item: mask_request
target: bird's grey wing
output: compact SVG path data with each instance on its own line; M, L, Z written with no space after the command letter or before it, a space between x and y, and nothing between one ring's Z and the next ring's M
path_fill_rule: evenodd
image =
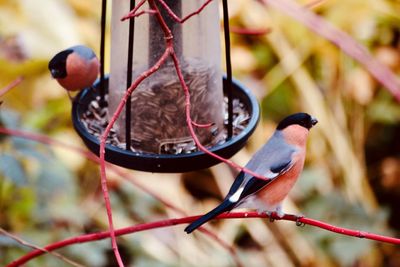
M279 175L289 170L294 164L292 159L293 155L296 151L296 148L281 142L276 143L272 142L268 142L264 147L257 152L245 167L267 178L268 180L260 179L246 173L241 174L241 178L237 178L231 188L228 195L232 202L237 202L254 193L261 189L274 180Z
M276 177L290 169L293 165L291 160L288 161L274 167L271 167L271 170L270 175L274 177L267 180L260 179L255 177L254 176L247 180L247 182L243 185L243 189L240 195L240 199L242 199L254 193L263 188L274 180L275 178Z
M297 147L287 144L279 134L275 133L267 143L258 151L256 153L248 163L245 168L252 170L252 171L271 179L275 177L278 174L290 167L292 163L292 158L293 154L297 151ZM246 183L248 179L245 179L244 183ZM250 176L245 178L251 178Z
M283 173L290 169L293 165L291 160L288 161L281 164L271 168L270 175L266 180L258 178L253 176L249 176L245 177L246 174L243 172L241 172L230 189L230 190L227 196L231 202L237 203L241 200L263 188L274 180L278 175ZM246 180L246 182L243 181Z

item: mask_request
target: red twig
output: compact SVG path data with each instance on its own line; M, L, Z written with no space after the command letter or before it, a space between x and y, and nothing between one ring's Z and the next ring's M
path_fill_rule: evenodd
M100 157L100 164L101 184L106 206L109 224L110 234L112 242L112 247L117 260L120 267L123 267L124 265L120 256L115 236L114 231L112 216L111 205L109 199L106 174L105 155L105 147L107 138L112 128L123 109L128 99L131 94L137 87L142 81L157 71L170 54L172 52L167 48L162 56L156 64L152 67L143 73L134 81L121 100L108 125L102 134L100 140L100 149L99 153Z
M172 56L179 79L182 86L185 94L186 104L186 120L189 131L198 149L207 154L241 171L243 171L259 179L267 180L269 179L265 177L239 165L212 152L202 145L196 134L194 130L192 121L190 113L190 106L191 108L190 99L190 94L189 89L187 85L184 80L183 75L179 66L179 62L175 54L172 54Z
M356 60L364 66L376 80L386 87L388 91L392 94L397 101L400 102L400 79L387 67L376 59L368 52L367 48L357 42L348 34L340 30L330 23L308 9L291 0L258 0L266 5L275 7L276 8L302 23L311 30L328 40L337 46L350 56Z
M113 115L106 129L102 135L100 145L100 158L101 162L100 166L101 170L101 182L104 196L106 203L106 207L109 220L110 232L114 252L120 267L124 265L123 264L119 254L113 227L111 207L109 202L105 164L105 143L110 131L123 109L128 98L136 87L146 78L158 70L162 64L166 61L167 57L171 56L174 62L177 73L182 86L185 92L186 104L186 111L187 123L191 135L199 149L204 152L226 163L239 170L244 171L260 179L268 179L262 176L244 168L230 161L211 152L200 143L194 131L192 121L190 115L190 95L189 90L184 80L179 64L179 62L174 51L173 42L173 36L171 31L167 25L154 1L156 0L148 0L149 5L163 30L166 44L165 52L156 64L152 68L140 75L127 91ZM201 12L212 0L208 0L196 11L181 19L175 16L181 24L182 23L191 17ZM142 0L128 15L122 18L123 21L131 16L134 16L138 9L144 4L145 0ZM162 0L157 0L165 7L171 16L175 15Z
M208 128L216 124L214 123L200 124L193 121L190 123L194 124L192 125L198 128Z
M185 105L186 123L188 127L190 133L193 139L199 150L233 167L240 171L243 171L257 178L264 180L269 180L265 177L239 165L212 152L202 145L197 136L193 128L193 122L190 113L191 110L190 92L188 87L185 81L181 70L180 63L174 51L174 48L172 40L173 36L165 21L154 2L155 0L148 0L150 7L156 11L155 15L164 33L166 44L166 51L170 51L169 55L172 59L177 73L178 78L184 91L185 97Z
M169 7L163 0L157 0L166 10L167 12L173 19L179 23L183 23L190 18L195 15L197 15L209 4L214 0L208 0L205 2L203 4L200 8L184 17L185 18L179 18Z
M0 127L0 133L8 135L38 142L48 145L53 145L65 148L75 152L88 159L95 163L100 164L100 159L95 155L89 151L73 145L65 143L47 136L35 133L27 132L19 130ZM177 207L171 202L157 193L148 188L140 183L130 174L125 172L111 164L107 166L110 171L121 177L125 179L144 192L148 194L157 200L161 203L166 207L174 211L183 216L187 216L187 214L181 209ZM203 227L199 229L199 230L213 239L230 253L235 261L237 266L243 266L238 257L236 250L232 246L221 239L214 233Z
M257 35L255 36L268 34L273 31L272 30L271 28L253 29L254 28L243 28L232 26L230 26L230 32L237 34L246 35Z
M384 236L367 232L339 227L316 220L310 219L305 217L299 218L294 215L287 214L281 219L274 214L270 217L276 220L285 220L292 221L321 228L335 233L355 237L368 239L398 245L400 245L400 239L391 237ZM191 216L177 219L169 219L135 225L135 226L128 227L115 230L115 235L119 236L147 230L172 226L190 223L199 218L201 216ZM101 232L97 233L93 233L67 239L48 245L43 249L50 251L71 245L95 241L110 237L110 232ZM234 212L230 213L226 213L219 215L216 219L255 218L269 218L269 216L265 214L260 214L256 212ZM6 266L7 267L16 267L21 265L34 258L45 253L41 250L34 250Z
M26 241L22 239L17 236L12 234L5 230L1 228L0 229L0 234L6 236L24 246L34 249L42 251L60 259L62 261L66 262L66 263L76 267L85 267L85 266L74 261L70 259L69 259L62 255L56 252L49 251L42 248Z
M127 19L135 17L137 15L135 15L137 11L147 0L141 0L127 15L122 18L121 17L121 21L123 21Z
M298 219L299 222L331 231L340 234L379 241L394 244L400 244L400 239L396 238L379 235L357 230L352 230L335 226L315 220L303 217L303 218ZM79 148L48 137L43 135L30 133L18 130L9 129L0 127L0 133L14 136L36 141L47 144L61 146L73 150L98 163L100 163L99 158L87 151ZM171 203L156 194L133 179L128 179L132 182L139 188L151 195L160 201L165 205L180 213L184 213L182 210L176 207ZM269 217L264 214L260 215L254 212L243 212L239 213L235 212L235 213L224 214L216 218L247 218L262 217L260 218ZM48 247L51 246L55 249L60 248L55 245L61 242L66 242L64 246L71 244L74 244L74 242L64 240L45 247L44 249L49 250ZM114 167L112 164L109 168L122 177L129 177L119 169ZM174 220L181 220L181 223L191 222L200 216L193 216ZM296 221L298 217L291 215L285 215L282 219L287 220ZM126 230L123 229L115 231L116 235L123 235ZM89 237L86 235L74 239L77 240L83 240ZM223 246L230 250L234 249L225 244ZM110 236L108 231L107 235L101 238L106 238ZM213 233L210 237L218 239ZM25 262L35 257L34 255L25 261ZM31 253L37 254L39 252L32 251ZM89 238L86 242L92 241ZM274 217L274 219L279 220L279 218ZM136 229L131 227L126 229ZM22 258L14 262L19 262ZM19 266L17 265L9 265L12 266ZM158 224L156 222L151 224ZM145 228L140 231L146 230ZM139 227L141 225L133 227ZM125 233L130 233L129 231Z
M29 132L13 129L8 128L0 127L0 133L2 134L9 135L14 137L18 137L38 142L49 145L55 145L68 149L77 153L87 158L88 159L98 163L100 162L97 156L90 152L82 148L53 139L45 135Z
M129 18L139 17L140 16L146 14L155 14L155 11L151 9L147 10L143 10L130 15Z
M165 206L183 216L188 216L185 211L177 207L170 202L166 199L136 181L132 176L128 176L124 175L120 169L115 168L114 172L122 177L125 177L129 181L133 183L138 188L152 196L159 201ZM219 245L225 249L231 254L232 258L236 264L236 266L240 267L244 266L239 258L236 250L233 246L229 244L212 231L202 226L198 230L217 242Z
M175 21L179 23L183 23L190 18L195 15L198 15L207 5L213 1L214 0L208 0L205 2L203 4L199 9L189 14L183 18L179 18L170 8L163 0L157 0L166 10L170 17L174 19ZM123 21L127 19L128 19L139 16L139 13L143 14L143 11L137 13L137 10L143 5L146 0L139 2L139 4L133 10L123 17L120 19ZM154 14L153 12L150 13Z
M307 9L312 9L317 7L323 4L326 0L313 0L309 2L304 5L304 7L309 8Z
M106 173L104 157L105 149L105 141L112 126L114 124L129 96L141 81L156 71L166 59L170 55L174 62L179 79L185 92L187 102L186 109L187 124L192 136L200 150L217 158L239 169L247 172L261 179L265 178L244 169L230 161L212 153L201 145L195 134L190 116L190 98L189 89L185 83L179 66L179 62L173 50L172 43L168 45L172 37L171 33L168 28L163 27L167 32L166 37L167 47L163 56L157 64L147 72L143 73L132 85L128 90L113 116L112 120L105 131L102 135L100 147L101 180L107 211L109 222L109 232L106 232L82 236L58 242L44 248L50 250L65 246L71 244L91 241L111 237L114 252L120 266L123 266L117 247L115 236L124 234L156 228L170 226L178 224L191 222L199 217L189 217L178 219L172 219L139 225L114 231L107 187ZM313 225L319 227L338 233L362 238L366 238L396 244L400 244L399 239L358 231L337 227L324 223L310 219L304 218L298 219L294 216L287 215L282 219L291 220L298 220L303 223ZM232 213L223 215L218 218L267 217L264 215L260 215L256 213L238 213L236 214ZM25 261L36 256L35 251L23 256ZM156 14L160 22L161 26L167 26L162 23L163 20L158 10ZM183 22L197 13L195 12L181 20ZM371 67L377 76L382 73ZM18 266L18 261L9 264L9 266ZM357 58L355 51L347 50L353 52L353 56ZM39 250L37 253L41 254L44 252ZM143 5L144 0L139 4ZM153 0L148 1L154 4ZM161 4L164 2L159 0Z
M168 9L170 16L174 18L178 22L182 23L186 20L192 16L197 14L207 6L212 0L206 1L199 9L185 17L184 19L181 19L174 14L169 8L164 1L160 0L148 0L151 9L156 11L154 15L155 15L161 27L164 32L166 43L166 50L170 50L169 56L173 59L176 71L182 87L184 91L185 95L186 107L185 111L186 115L186 120L189 131L199 150L227 164L236 169L247 173L259 179L266 180L269 179L265 177L239 165L212 152L202 145L197 137L195 132L193 128L193 122L191 118L190 111L191 104L190 103L190 94L189 89L184 80L179 61L175 54L172 39L173 38L172 34L154 1L158 1L162 4L164 8ZM134 14L134 12L130 12L130 13L122 18L122 20L129 18L130 15ZM138 7L135 7L134 11L136 12ZM142 4L143 0L140 4Z
M162 56L151 68L144 72L140 74L138 78L130 86L121 100L116 110L112 116L109 123L104 131L101 136L100 141L100 149L99 153L100 159L100 166L101 184L107 211L111 241L113 250L119 267L123 267L124 265L119 252L114 231L113 221L112 216L112 211L108 192L106 171L105 156L105 151L106 141L111 130L116 121L120 115L128 99L132 93L143 80L150 76L157 71L166 60L173 50L171 49L172 45L172 34L166 25L165 26L169 32L168 38L166 41L169 46L167 46ZM161 15L151 0L149 0L150 7L156 11L154 16L160 17ZM138 4L143 5L144 1ZM135 9L139 7L135 7Z
M198 10L190 14L183 19L179 19L170 9L163 0L148 0L149 5L152 10L154 10L154 14L158 22L164 33L166 48L164 54L152 68L140 75L127 91L111 119L109 124L101 137L100 152L101 183L105 201L109 223L112 246L117 260L120 267L124 266L119 254L113 227L111 206L109 200L107 185L105 162L105 143L111 129L123 109L128 98L140 82L158 70L158 69L166 60L170 55L173 60L178 77L185 94L186 106L185 107L186 120L189 131L199 150L219 160L228 164L233 167L246 172L260 179L267 179L260 175L242 167L230 161L211 152L201 144L195 133L190 113L191 109L189 89L186 84L183 77L179 61L175 53L172 40L173 38L171 31L167 25L158 8L154 1L159 2L175 20L181 23L193 16L201 12L211 0L206 1ZM139 7L143 5L145 0L142 0L134 10L129 14L134 16Z
M24 78L22 77L18 77L0 90L0 97L1 97L7 93L9 91L18 85L22 82Z

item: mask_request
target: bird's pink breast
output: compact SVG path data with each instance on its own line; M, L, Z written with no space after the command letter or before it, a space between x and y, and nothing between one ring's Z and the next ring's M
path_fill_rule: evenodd
M299 152L301 153L296 153L293 159L296 162L293 167L270 183L257 193L257 197L268 206L271 207L275 206L281 203L288 194L294 185L298 178L303 168L304 162L304 151Z
M88 87L92 86L98 75L99 71L99 63L97 58L94 58L88 61L81 58L75 54L71 54L68 58L67 63L67 77L57 80L66 90L72 91L81 90Z

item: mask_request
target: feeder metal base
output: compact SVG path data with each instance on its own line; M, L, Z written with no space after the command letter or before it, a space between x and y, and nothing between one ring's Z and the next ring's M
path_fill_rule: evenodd
M220 161L211 156L200 151L187 154L179 154L175 155L143 153L135 152L107 144L105 150L105 160L119 166L131 169L150 172L167 173L176 173L187 172L207 168L220 163ZM247 108L250 115L250 119L246 128L239 134L226 141L225 143L209 148L210 151L225 158L230 158L242 148L255 129L258 123L260 115L260 111L258 103L253 94L246 88L238 82L234 80L232 86L234 98L238 98ZM90 102L98 97L98 90L87 88L79 93L73 102L72 111L72 118L74 127L88 148L97 155L99 154L100 141L94 136L89 133L81 120L83 112L86 112ZM96 89L99 85L98 81L92 86ZM224 92L226 89L226 81L224 77ZM105 88L107 89L108 80L107 79Z

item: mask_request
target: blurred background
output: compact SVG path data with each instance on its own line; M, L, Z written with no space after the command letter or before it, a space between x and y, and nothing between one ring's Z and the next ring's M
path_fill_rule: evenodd
M230 0L231 27L236 28L269 29L269 34L253 36L232 33L232 56L234 76L250 88L259 100L262 110L262 120L245 148L232 158L236 162L243 165L272 133L277 121L290 113L304 111L316 116L320 122L310 133L305 170L284 205L284 210L344 227L399 237L400 224L400 107L394 98L360 65L333 45L289 17L256 1ZM0 89L18 77L23 76L23 82L3 97L0 112L2 126L41 134L72 145L84 146L72 127L70 114L71 104L64 90L51 78L47 68L48 61L56 52L78 43L87 45L99 52L101 0L0 0ZM107 229L106 212L100 186L99 167L76 152L54 145L47 145L19 138L1 135L0 140L0 227L35 245L42 246L68 237ZM400 266L400 249L396 246L338 235L308 226L297 228L293 222L271 222L260 219L212 221L208 226L224 241L236 248L239 259L246 266ZM237 172L221 164L206 170L182 174L154 174L123 170L124 177L109 170L108 176L115 226L121 227L168 218L183 217L180 212L169 207L141 189L143 185L190 215L201 214L217 205L228 190ZM299 1L367 47L371 54L395 73L400 74L400 2L395 0L304 1ZM186 236L181 225L127 235L118 239L122 255L127 266L236 266L233 256L216 241L200 233ZM116 266L109 240L71 246L57 252L85 266ZM0 266L10 262L31 250L0 234ZM26 266L71 266L51 255L45 255L31 262Z

